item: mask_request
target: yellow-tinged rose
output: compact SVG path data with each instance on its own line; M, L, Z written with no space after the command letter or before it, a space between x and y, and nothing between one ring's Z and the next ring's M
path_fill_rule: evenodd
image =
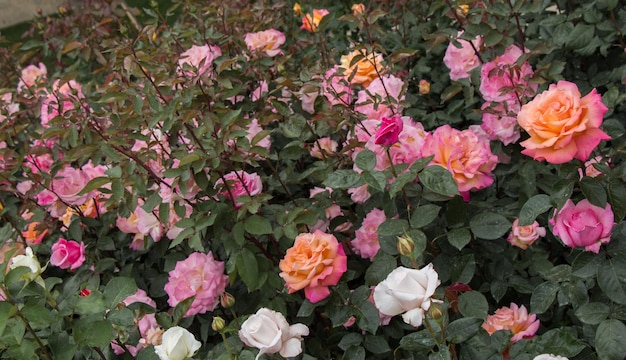
M353 84L362 84L366 87L375 79L385 72L382 55L374 52L367 54L361 49L357 49L340 58L341 65L340 67L344 69L344 76ZM353 61L356 57L360 57L358 61Z

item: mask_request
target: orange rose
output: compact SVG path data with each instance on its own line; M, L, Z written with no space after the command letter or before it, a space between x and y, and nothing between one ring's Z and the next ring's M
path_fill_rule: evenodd
M330 295L329 286L335 286L347 268L347 258L342 246L333 235L318 230L313 233L304 233L297 236L293 246L287 250L285 258L280 261L279 267L281 271L280 275L285 281L290 293L304 289L306 298L313 303L321 301Z
M36 245L41 243L43 239L48 233L48 229L42 227L40 222L30 222L26 231L22 232L22 235L27 245L30 246Z
M384 73L385 69L382 65L383 59L382 54L372 53L365 55L365 50L357 49L346 55L342 56L340 60L341 64L340 67L344 69L344 76L348 79L353 78L349 81L353 84L362 84L366 87L375 79ZM361 58L353 64L353 60L357 56L361 56Z
M302 19L302 24L301 28L308 31L312 33L316 31L323 17L329 14L329 11L326 9L314 9L313 14L307 13ZM294 10L295 12L295 5Z
M591 153L602 140L610 140L609 136L599 129L604 115L609 110L602 102L601 96L594 89L582 99L576 84L566 81L560 81L556 84L552 84L547 91L537 95L532 101L522 106L517 118L519 124L531 137L520 144L526 149L521 152L540 161L545 160L550 163L557 164L564 163L576 158L582 161L587 161Z

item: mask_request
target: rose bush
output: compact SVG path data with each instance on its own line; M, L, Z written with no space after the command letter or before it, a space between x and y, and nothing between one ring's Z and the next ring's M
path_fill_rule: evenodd
M285 357L300 359L502 359L527 360L543 357L577 359L622 359L626 349L621 335L626 331L625 259L626 173L626 90L625 13L616 0L524 1L371 1L360 4L344 2L148 0L86 0L65 5L55 16L37 16L23 35L0 30L0 266L0 357L8 359L261 359Z

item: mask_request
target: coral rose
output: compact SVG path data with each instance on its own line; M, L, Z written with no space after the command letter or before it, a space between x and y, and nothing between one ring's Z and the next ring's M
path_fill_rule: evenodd
M224 274L224 262L214 260L212 253L205 254L196 252L189 255L187 259L177 262L174 269L170 272L168 282L164 288L169 297L168 304L173 307L177 305L182 301L195 295L195 297L185 317L201 314L214 310L219 303L220 296L224 292L228 282L228 276Z
M344 76L353 84L361 84L366 87L375 79L385 71L383 64L383 58L381 54L373 52L367 55L364 49L357 49L341 57L340 61ZM356 56L360 57L357 61L354 60Z
M504 307L497 309L493 315L488 315L486 320L482 326L490 335L499 330L510 330L514 335L511 340L512 343L525 338L533 338L541 323L536 318L536 314L529 314L527 310L523 305L519 306L514 303L511 303L510 307Z
M310 32L316 32L319 25L323 17L329 14L329 11L326 9L314 9L312 14L306 14L302 19L302 23L301 28ZM295 5L294 8L295 10Z
M250 51L257 51L265 53L268 56L273 57L281 53L280 46L285 43L286 39L285 35L281 32L275 29L268 29L268 30L252 33L246 33L244 40L247 46Z
M582 246L587 251L598 253L602 243L609 243L614 222L614 215L610 204L607 203L604 208L591 204L587 199L582 199L576 206L569 198L560 211L556 212L555 218L551 220L553 227L553 233L561 239L566 246L573 247Z
M530 102L522 106L517 118L519 124L531 137L520 144L526 149L521 152L540 161L545 160L550 163L557 164L568 162L574 158L584 161L588 160L591 153L602 140L610 140L610 137L599 128L604 115L609 109L602 103L601 96L594 89L582 99L576 84L566 81L560 81L556 84L551 84L548 90L539 94Z
M30 246L36 245L41 243L43 239L49 232L45 225L39 222L31 222L28 226L26 231L22 231L22 235L27 245Z
M285 258L280 261L279 267L281 271L279 275L283 278L290 293L304 289L306 298L313 303L319 302L330 295L329 286L335 286L347 268L347 258L342 246L333 235L318 230L313 233L304 233L297 236L293 246L287 250Z

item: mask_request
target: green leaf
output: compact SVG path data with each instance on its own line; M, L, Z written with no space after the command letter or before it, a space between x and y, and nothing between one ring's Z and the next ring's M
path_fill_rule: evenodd
M446 328L446 340L452 343L458 344L463 342L475 335L478 331L484 321L483 319L479 318L466 317L454 321L449 324Z
M530 305L530 310L532 313L539 314L543 313L548 310L548 309L554 301L559 288L559 284L554 282L544 282L536 287L533 292L531 296Z
M393 181L389 187L389 195L393 198L397 193L401 192L404 187L408 184L413 182L417 177L417 175L411 172L404 172L406 173L399 174Z
M582 191L588 201L592 204L603 208L606 207L607 199L606 193L604 189L597 179L588 177L584 177L580 182L581 191Z
M561 327L561 328L549 330L538 338L537 342L544 353L558 354L565 357L572 358L584 349L585 345L577 338L576 330L572 328Z
M78 194L78 195L82 195L99 188L106 184L110 183L111 179L107 177L96 177L92 179L91 179L85 186Z
M527 200L520 210L519 222L519 226L524 226L531 225L535 221L536 217L545 212L549 210L552 206L550 202L550 197L544 194L540 194L534 196Z
M580 49L586 46L591 42L594 37L594 32L595 28L593 25L589 25L582 22L579 22L569 34L566 42L566 46L571 49Z
M454 229L448 232L447 235L448 242L453 246L459 250L462 250L471 240L471 235L468 230L464 228Z
M358 309L357 316L357 323L359 328L372 334L375 334L379 326L380 322L380 314L377 308L370 302L366 301L361 304Z
M307 317L311 315L315 309L317 305L312 303L307 299L305 299L298 311L296 316L299 317Z
M411 333L403 337L400 341L400 348L404 349L408 351L420 351L432 349L436 345L436 341L426 329L419 331Z
M623 182L617 179L612 179L608 181L607 188L607 195L616 219L623 219L626 214L626 188Z
M343 356L342 359L345 360L365 360L365 349L361 346L352 346L345 351Z
M621 321L614 319L602 321L596 330L595 339L596 351L597 351L599 359L604 360L623 360L626 353L626 343L624 340L624 334L626 334L626 326Z
M602 257L592 253L588 252L581 252L574 260L572 264L571 274L580 278L586 279L587 278L595 277L595 276L600 265L603 261Z
M449 349L446 347L440 347L438 352L429 354L428 360L452 360L451 354Z
M480 213L474 216L470 221L470 227L475 236L479 238L491 240L498 239L510 230L512 224L504 216L494 213L486 212L484 213Z
M379 225L377 232L378 232L379 236L396 236L404 234L409 228L408 221L401 219L387 219L386 221Z
M385 190L387 183L387 179L384 173L376 171L372 172L364 171L361 175L362 178L369 187L376 190L381 191L381 192Z
M245 221L244 226L245 231L253 235L260 235L269 234L273 233L272 226L268 220L258 215L252 215Z
M488 313L488 303L484 295L477 291L471 291L460 294L458 298L458 308L461 314L469 319L471 317L486 320Z
M374 354L383 354L391 351L391 349L386 341L383 337L379 336L375 336L367 334L365 337L364 345L365 349Z
M75 311L77 314L84 315L99 313L103 312L108 309L105 303L105 299L102 293L98 291L94 290L87 296L81 296L77 299Z
M363 336L357 333L347 333L341 340L338 345L339 348L345 351L350 347L352 346L356 346L360 345L363 340Z
M247 248L243 248L237 256L236 264L238 273L244 283L247 287L250 292L256 290L259 286L259 269L257 260L255 255Z
M433 165L434 166L429 166L422 170L419 176L420 182L423 186L434 193L451 197L459 194L458 188L457 184L449 171L441 166Z
M607 318L611 311L610 307L604 303L598 302L591 302L581 306L581 307L577 309L575 314L582 322L587 324L596 325L600 323Z
M394 270L397 266L396 259L392 256L384 253L380 252L375 256L373 261L371 265L367 268L365 275L365 280L366 284L371 286L376 285L385 279L389 273Z
M69 335L65 332L61 332L57 333L51 333L48 339L48 343L52 351L55 360L72 360L76 352L77 346L73 342Z
M77 319L74 323L72 334L77 343L89 346L109 346L110 342L115 338L115 332L111 323L106 320L97 320L89 317L87 318L83 318Z
M16 313L17 309L15 306L3 301L4 302L0 302L0 335L1 337L3 333L7 323L7 320L12 317Z
M352 170L344 169L340 169L328 174L327 179L323 183L324 185L333 189L347 189L351 188L358 187L361 180L361 175Z
M115 277L110 280L107 284L104 291L105 300L108 305L108 308L112 309L129 296L135 294L138 288L136 284L134 279L126 277Z
M411 217L410 221L411 227L416 228L420 228L428 225L437 218L441 207L436 205L430 204L426 204L415 209Z
M615 262L609 259L602 263L598 270L597 278L598 284L607 297L613 301L620 304L626 304L626 285L619 280L621 279L626 279L626 264L619 262Z
M376 164L376 155L372 151L368 149L364 149L357 154L355 161L355 165L360 169L364 171L372 171Z

